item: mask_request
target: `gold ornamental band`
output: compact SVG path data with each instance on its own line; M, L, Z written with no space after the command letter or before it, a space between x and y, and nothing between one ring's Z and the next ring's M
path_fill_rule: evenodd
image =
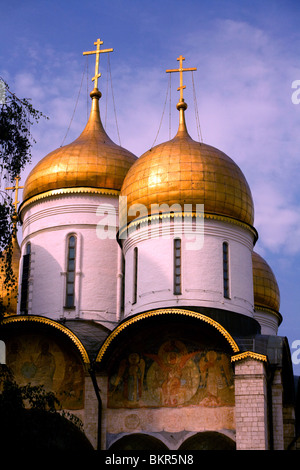
M57 329L69 337L76 346L80 353L83 360L85 364L89 364L90 361L86 349L78 338L73 332L63 325L53 320L41 316L27 315L16 315L18 316L4 318L4 319L1 323L2 326L13 323L19 323L34 322L43 324Z
M108 336L100 349L96 359L96 362L100 363L105 353L112 342L117 336L129 326L137 322L146 318L154 317L159 315L172 314L183 315L192 317L200 320L205 322L209 324L218 330L226 339L230 345L234 352L238 352L239 348L235 341L225 328L217 322L211 318L198 312L194 312L189 310L181 309L175 309L170 308L166 309L159 309L142 313L135 316L129 318L121 324Z

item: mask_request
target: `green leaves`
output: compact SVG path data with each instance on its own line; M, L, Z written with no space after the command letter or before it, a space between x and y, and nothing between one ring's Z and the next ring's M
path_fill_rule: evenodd
M4 86L5 92L5 98L0 103L0 171L2 176L8 183L12 183L16 177L20 175L22 171L31 160L31 149L35 141L32 136L31 131L31 125L38 122L41 117L47 118L39 111L37 111L27 99L20 99L10 91L8 85L0 78L0 84ZM14 231L16 228L16 214L12 199L4 191L0 191L0 261L2 272L0 272L2 279L2 290L8 292L13 291L17 281L12 269L12 252ZM0 321L8 306L4 303L0 293ZM10 302L8 294L6 301Z
M5 83L7 97L4 103L0 108L0 169L6 172L10 181L14 180L31 160L31 148L35 141L32 137L30 130L30 126L35 122L39 121L41 117L45 117L42 113L33 108L32 104L28 100L17 98L9 89L8 85Z
M11 371L6 365L0 364L0 420L3 431L1 438L0 445L2 449L19 450L72 450L90 450L93 448L83 433L83 425L80 419L76 416L68 412L63 410L59 401L53 392L45 390L42 386L34 386L30 384L21 386L17 384Z

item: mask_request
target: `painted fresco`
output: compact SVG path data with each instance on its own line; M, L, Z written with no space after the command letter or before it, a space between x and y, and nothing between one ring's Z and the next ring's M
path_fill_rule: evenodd
M133 407L171 407L199 405L209 407L216 407L234 404L233 376L229 357L225 354L216 350L204 349L197 349L189 351L182 341L174 340L164 341L155 353L142 353L132 352L119 362L118 366L109 378L108 403L109 408Z
M64 408L72 410L83 408L84 384L84 372L82 367L77 358L70 353L66 351L56 342L46 337L44 338L38 335L27 334L7 341L7 364L11 369L18 384L23 385L29 384L34 385L43 385L45 390L54 392L57 397Z

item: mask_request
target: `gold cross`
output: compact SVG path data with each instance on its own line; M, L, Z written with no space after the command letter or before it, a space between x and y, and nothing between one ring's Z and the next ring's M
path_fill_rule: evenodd
M98 79L101 75L101 73L99 73L99 61L100 53L112 52L113 51L112 47L111 49L104 49L100 50L100 45L104 44L102 43L104 42L99 39L93 44L97 46L97 48L95 51L91 51L83 52L83 55L87 55L96 54L95 72L95 76L91 80L95 82L93 87L98 89Z
M169 69L165 71L168 73L175 72L179 72L180 74L180 85L178 89L177 87L178 92L180 89L180 100L183 101L183 89L185 89L187 87L183 85L183 72L188 71L195 71L198 69L196 68L183 68L183 60L185 60L185 59L181 54L179 58L177 58L177 61L179 61L180 65L179 69Z
M19 186L19 182L20 178L18 175L15 179L16 181L16 185L13 187L7 187L6 190L15 190L15 200L14 204L15 208L15 212L17 213L17 207L19 202L18 199L18 190L24 188L24 186Z

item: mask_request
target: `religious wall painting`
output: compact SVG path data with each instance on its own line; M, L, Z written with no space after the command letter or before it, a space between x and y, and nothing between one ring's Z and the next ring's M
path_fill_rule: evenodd
M109 408L164 407L195 406L216 407L234 404L233 376L229 356L223 352L217 350L205 348L196 348L188 350L187 346L181 341L173 339L163 342L156 352L131 352L119 362L115 370L109 377L108 392L108 404Z
M83 408L84 388L84 373L83 368L75 355L68 351L57 342L45 336L29 334L24 334L17 338L13 338L7 341L7 364L14 374L16 380L19 385L25 385L30 383L32 386L43 385L45 390L54 392L63 407L72 410Z

